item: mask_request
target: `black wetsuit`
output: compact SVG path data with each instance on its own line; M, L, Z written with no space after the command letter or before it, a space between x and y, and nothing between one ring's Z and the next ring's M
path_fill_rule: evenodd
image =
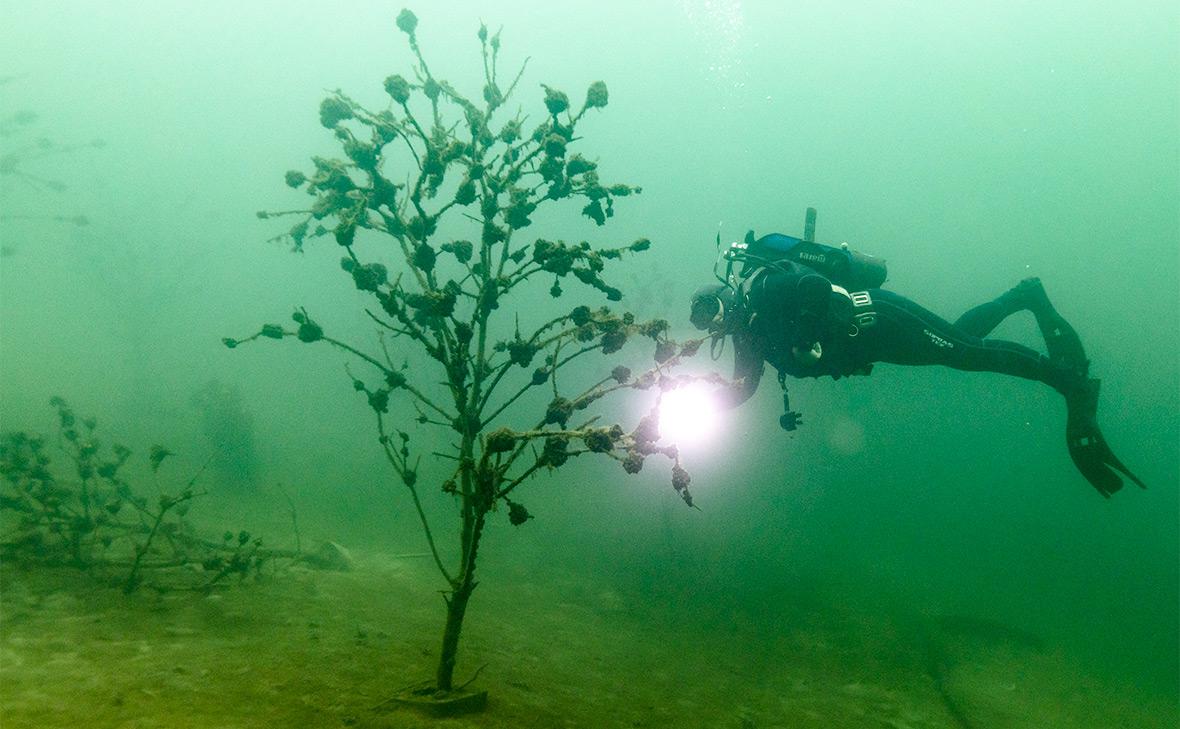
M750 398L757 388L767 362L777 369L784 386L782 428L793 431L801 421L798 412L791 410L785 389L785 377L838 377L870 373L873 363L882 362L904 365L941 365L961 370L994 372L1044 382L1065 396L1067 408L1066 443L1071 457L1081 474L1105 497L1122 488L1121 474L1143 488L1143 482L1126 468L1109 448L1095 420L1099 381L1088 377L1088 361L1076 332L1051 306L1038 279L1028 279L996 299L967 311L953 324L904 297L879 288L847 292L813 270L800 265L782 264L758 272L744 282L729 314L721 307L724 334L732 335L735 347L735 373L733 385L722 392L723 405L734 406ZM1015 342L986 338L1008 315L1024 310L1033 311L1050 357Z
M860 293L860 307L842 290L834 290L827 279L806 267L794 266L789 270L763 270L745 285L744 325L735 332L735 405L754 393L766 361L783 376L812 377L868 374L873 363L881 362L905 365L942 365L962 370L996 372L1047 383L1064 394L1077 385L1079 374L1023 345L1008 341L985 338L1002 320L1020 308L1010 293L970 310L952 324L903 296L881 289L868 289L868 304ZM821 348L818 359L807 355L817 341Z

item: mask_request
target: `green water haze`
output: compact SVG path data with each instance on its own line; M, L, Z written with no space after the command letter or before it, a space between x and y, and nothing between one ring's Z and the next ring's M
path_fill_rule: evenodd
M890 288L951 320L1034 274L1081 336L1103 385L1098 417L1114 450L1149 486L1102 499L1073 468L1064 445L1065 403L1047 386L992 374L879 365L870 377L794 382L790 393L806 424L790 435L779 429L780 393L769 376L753 400L723 417L710 439L683 449L698 509L684 508L661 464L630 477L613 461L577 463L520 490L534 519L516 528L500 513L486 533L459 674L485 668L494 701L485 726L643 726L962 726L950 695L971 726L1107 726L1125 701L1127 726L1173 726L1180 713L1180 8L1171 2L794 2L719 0L551 2L447 0L413 6L433 73L479 96L479 23L503 30L502 64L525 68L515 103L535 115L547 84L579 97L594 80L609 84L610 107L585 121L584 156L600 159L604 177L642 186L602 229L570 210L540 214L525 234L614 246L647 236L653 249L616 267L624 305L641 317L667 317L674 337L690 337L687 298L711 278L716 244L772 231L800 235L807 206L818 208L817 239L887 258ZM282 177L340 146L317 120L320 101L335 88L378 110L388 103L381 81L413 63L394 21L401 3L10 1L0 6L0 120L34 112L0 141L0 430L53 430L49 398L58 394L140 452L165 442L180 474L207 466L199 516L213 528L246 520L276 544L289 542L292 505L305 542L336 541L356 554L360 570L347 576L276 575L268 586L242 586L219 607L175 606L187 633L146 633L153 646L188 640L198 663L251 639L247 624L289 649L280 663L301 677L335 665L335 683L315 686L353 709L283 719L337 727L380 699L375 667L387 656L392 684L431 668L416 648L434 646L443 614L427 563L385 559L426 551L415 513L384 462L368 407L355 393L341 353L288 341L228 350L220 343L305 306L343 338L376 341L330 236L294 253L277 237L289 226L254 214L306 203ZM72 596L56 579L3 565L5 594L0 594L0 683L12 726L64 726L69 692L37 694L39 663L26 650L57 614L79 619L93 608L127 631L157 615L135 599ZM211 694L193 726L225 726L251 694ZM139 726L166 726L192 681L157 691ZM1007 320L995 335L1043 349L1030 314ZM974 697L1010 685L1026 710L1001 710ZM789 702L824 684L861 714L829 701ZM649 402L620 400L608 414L632 424ZM907 686L925 697L910 714L880 707L902 705ZM545 285L525 295L530 311L552 306ZM730 354L692 366L730 373ZM425 507L444 515L450 498L431 491ZM423 462L424 481L446 474L446 463ZM106 696L83 681L77 705ZM275 696L301 690L275 672ZM1059 700L1031 710L1039 685ZM619 361L640 368L650 355L636 350ZM584 695L613 697L592 711ZM327 625L350 620L337 641Z

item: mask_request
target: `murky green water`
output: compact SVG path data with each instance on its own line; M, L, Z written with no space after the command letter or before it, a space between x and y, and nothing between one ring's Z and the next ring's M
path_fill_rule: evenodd
M479 20L503 29L501 61L512 75L528 56L516 103L536 115L547 83L578 99L593 80L608 82L610 106L585 122L581 153L599 161L603 178L642 186L601 230L570 208L539 214L525 234L619 246L649 236L653 250L618 265L611 279L636 315L669 318L674 337L690 336L686 298L711 276L715 236L736 241L748 230L800 234L806 206L819 209L817 237L888 258L892 288L950 319L1035 274L1081 334L1103 387L1099 416L1112 447L1150 485L1102 500L1073 469L1063 445L1064 404L1048 387L994 375L880 365L869 378L795 382L790 391L806 422L794 435L777 428L781 402L773 381L683 455L699 510L684 508L660 463L629 477L612 461L583 459L517 492L535 518L516 528L498 511L487 530L457 673L490 689L489 711L451 726L972 727L1174 726L1178 716L1180 567L1180 91L1180 12L1169 3L798 3L685 0L678 2L447 2L415 7L432 72L479 96ZM357 558L352 573L276 569L265 580L206 595L124 595L76 573L1 565L0 718L6 726L412 726L431 722L378 706L390 692L432 672L443 612L415 512L378 448L370 410L355 393L339 352L281 341L228 350L219 343L305 307L341 337L380 348L330 237L296 255L271 239L287 228L254 212L297 208L308 199L283 185L283 172L339 150L316 110L331 88L383 109L382 80L412 63L389 4L8 2L0 14L0 388L2 429L54 432L49 397L59 394L141 455L158 442L175 452L158 488L168 489L205 466L191 521L210 533L248 528L277 548L293 546L292 506L303 543L340 542ZM430 485L424 504L451 540L450 499ZM1013 317L996 335L1038 347L1032 318ZM525 318L548 309L547 280L522 299ZM632 424L646 403L622 398L606 414ZM646 367L651 353L639 346L603 364ZM448 464L426 457L422 482L440 483ZM449 445L426 427L427 452Z

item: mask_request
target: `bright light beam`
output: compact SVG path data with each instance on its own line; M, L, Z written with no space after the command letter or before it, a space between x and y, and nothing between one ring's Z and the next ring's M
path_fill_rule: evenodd
M690 448L710 440L717 429L719 412L718 406L712 394L715 387L699 382L693 382L663 393L659 408L659 429L662 442Z

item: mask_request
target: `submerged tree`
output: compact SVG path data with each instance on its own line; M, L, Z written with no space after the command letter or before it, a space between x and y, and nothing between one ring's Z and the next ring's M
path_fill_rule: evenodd
M100 148L106 145L102 140L96 139L88 143L65 145L58 144L43 136L31 141L26 138L33 130L38 119L37 113L26 110L22 110L0 119L0 186L5 186L8 181L20 182L39 194L45 191L61 193L67 190L67 185L59 180L45 177L27 168L46 157L69 155L85 148ZM48 221L84 227L91 221L83 214L70 215L59 213L34 213L12 208L12 201L8 200L7 209L0 213L0 224L15 220ZM13 245L0 245L0 259L14 255L18 251ZM0 77L0 85L15 80L13 76ZM7 189L0 191L0 196L7 197Z
M59 180L45 177L28 169L29 165L48 157L69 155L83 149L104 147L105 143L98 139L86 143L65 145L58 144L45 137L39 137L31 141L24 139L39 119L34 112L25 110L0 119L0 143L4 144L0 158L0 180L10 179L22 182L38 192L48 191L65 192L67 185ZM11 220L46 220L82 226L89 225L89 219L84 215L40 214L17 212L6 212L0 215L0 222ZM12 250L6 246L3 253L11 254Z
M378 327L380 346L376 355L332 336L302 307L293 314L294 327L270 323L248 339L224 341L231 348L256 337L322 342L345 351L371 374L349 373L353 386L375 413L378 440L394 472L410 493L436 565L447 583L445 627L436 678L419 692L440 701L455 700L460 692L453 679L459 636L475 580L476 557L489 515L502 507L514 526L531 518L516 489L539 473L561 468L578 455L597 452L618 460L627 473L639 473L646 457L658 453L672 460L672 485L690 507L689 480L674 446L660 445L655 407L632 430L582 413L608 394L632 389L666 391L689 379L668 375L669 369L698 350L699 339L679 345L668 338L666 320L642 321L608 306L562 308L555 300L551 315L522 329L521 318L530 312L520 295L539 280L557 300L572 281L595 290L611 303L623 297L603 276L607 264L650 248L647 238L614 248L539 238L521 240L539 206L573 202L600 227L613 215L615 200L640 192L636 186L602 183L597 163L573 151L587 113L608 106L607 85L593 82L579 107L564 92L545 86L540 122L503 112L525 69L505 85L499 73L500 35L479 27L483 74L482 94L475 100L433 74L417 43L415 14L404 9L396 20L416 60L411 78L392 74L383 85L391 101L387 109L372 112L338 90L322 102L319 121L342 143L344 159L313 158L314 173L288 172L285 181L315 198L310 209L258 215L298 215L288 235L297 251L310 239L329 236L342 248L341 268L374 303L363 312ZM449 453L431 449L454 468L436 486L453 497L459 520L459 545L453 562L438 544L419 495L420 453L411 434L433 428L454 439ZM586 356L615 354L633 337L655 342L655 366L635 377L625 366L603 367L601 378L574 387L568 366ZM468 220L478 240L454 239L439 232L443 218ZM412 352L433 362L432 368L409 368L404 359Z
M20 138L38 121L37 113L25 110L0 119L0 140L5 140L5 150L0 156L0 177L10 177L20 180L39 191L46 190L63 193L67 188L66 184L58 180L48 178L27 170L25 166L32 162L51 157L68 155L83 149L105 147L105 142L99 138L85 143L64 145L56 143L46 137L39 137L32 141L24 141Z
M50 400L57 416L56 448L42 435L21 431L0 433L0 559L8 565L73 567L120 585L127 594L146 584L161 592L172 590L208 590L234 576L240 578L261 573L264 564L277 559L310 561L302 555L288 550L263 549L261 540L244 531L226 531L220 540L202 538L185 517L193 501L202 494L194 489L200 472L178 488L166 492L157 480L155 498L149 498L127 473L133 451L118 443L106 445L97 434L97 420L79 416L61 397ZM172 451L154 444L146 457L154 480Z

